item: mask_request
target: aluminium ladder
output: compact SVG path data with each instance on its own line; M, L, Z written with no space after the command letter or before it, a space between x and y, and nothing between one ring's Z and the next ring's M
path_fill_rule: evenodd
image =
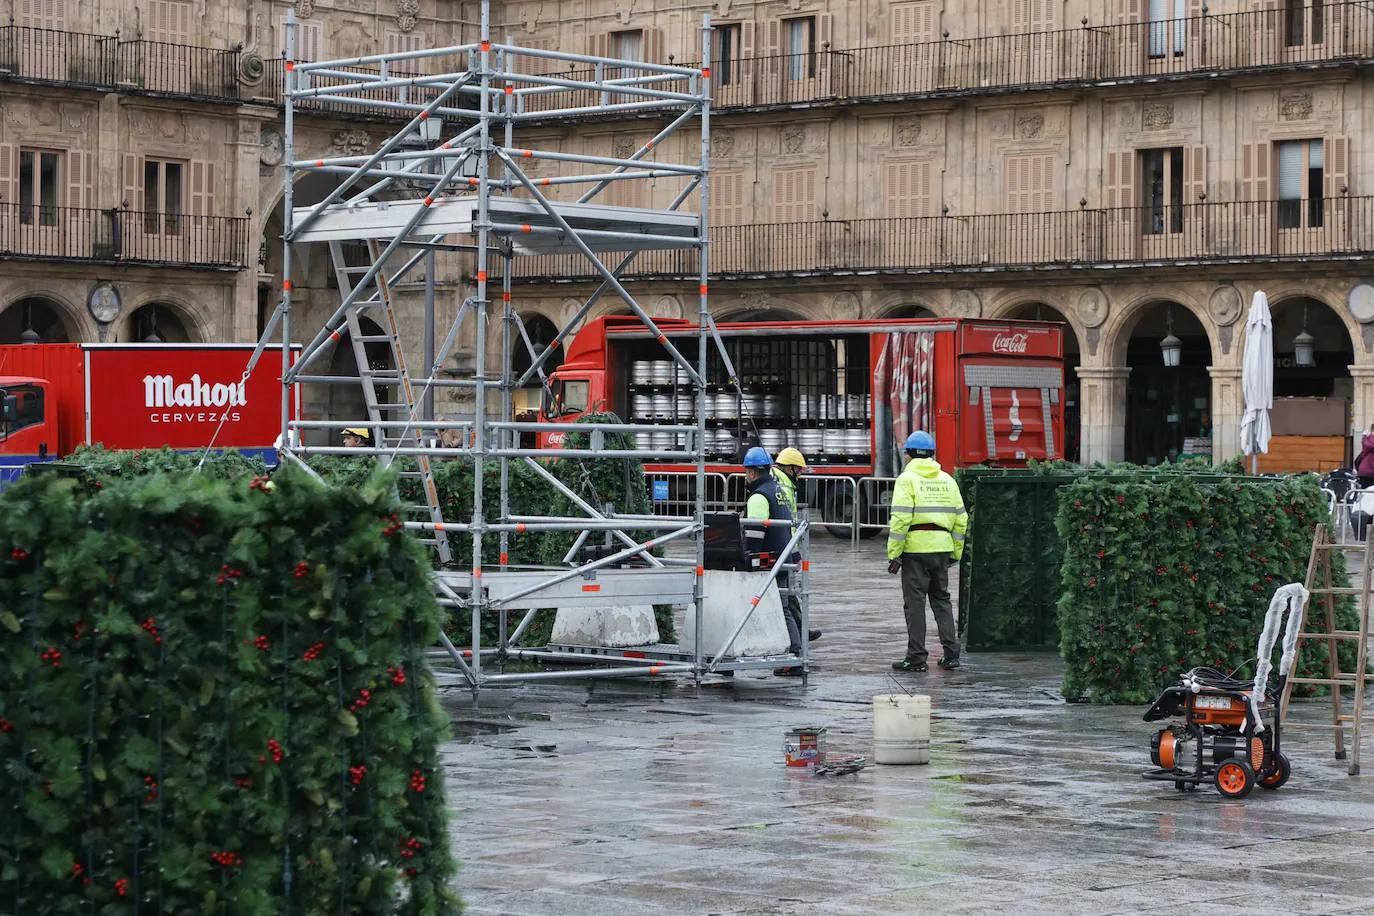
M1323 612L1319 625L1324 626L1323 630L1309 630L1311 598L1305 606L1299 624L1299 648L1308 641L1325 642L1327 649L1327 673L1323 676L1292 676L1287 680L1282 707L1285 717L1289 708L1289 698L1295 684L1323 685L1330 689L1332 708L1330 723L1283 723L1283 728L1308 728L1333 729L1336 759L1346 759L1345 728L1349 727L1351 738L1348 773L1353 776L1360 772L1361 729L1364 724L1364 696L1366 684L1367 645L1374 578L1374 531L1365 540L1359 588L1333 585L1332 552L1348 550L1348 546L1331 540L1328 524L1320 524L1316 529L1305 584L1311 597L1321 599ZM1357 599L1358 628L1354 630L1338 630L1336 615L1337 598L1351 596ZM1338 647L1343 644L1355 643L1355 663L1353 671L1341 671ZM1347 689L1351 692L1350 712L1344 712L1343 698ZM1323 579L1317 583L1318 571Z
M372 425L374 445L379 451L381 464L388 467L394 459L388 450L400 446L416 447L419 443L416 428L420 411L399 334L399 327L389 283L382 266L378 265L370 294L358 296L346 313L349 336L360 378L368 417ZM399 472L398 477L420 481L424 504L406 507L411 511L427 516L434 526L433 537L419 539L435 547L442 565L449 563L452 557L429 455L416 455L417 470ZM340 241L330 241L328 245L341 297L353 295L355 277L363 277L378 261L381 245L375 240L367 240L370 266L350 266L347 262ZM372 368L366 353L368 343L384 343L389 346L394 370L380 370ZM367 335L360 324L360 314L364 309L380 311L381 335ZM384 391L395 391L394 399L381 397ZM396 421L405 422L403 427L382 424Z

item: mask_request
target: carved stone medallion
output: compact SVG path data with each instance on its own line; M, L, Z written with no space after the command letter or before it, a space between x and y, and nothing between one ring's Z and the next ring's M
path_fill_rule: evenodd
M1100 289L1092 288L1083 291L1078 298L1076 309L1077 315L1086 327L1093 328L1101 326L1107 318L1110 310L1108 299Z
M1217 325L1224 327L1233 324L1240 316L1242 309L1241 295L1238 290L1231 286L1220 286L1210 295L1207 306L1208 314Z
M1142 106L1141 125L1143 130L1165 130L1173 125L1175 116L1174 106L1173 102L1147 102Z
M1310 92L1299 92L1281 96L1279 110L1281 119L1285 121L1295 121L1306 120L1310 118L1314 110L1313 97Z
M976 318L981 317L983 309L981 300L975 291L966 289L955 290L951 297L947 310L947 314L952 317L969 318Z

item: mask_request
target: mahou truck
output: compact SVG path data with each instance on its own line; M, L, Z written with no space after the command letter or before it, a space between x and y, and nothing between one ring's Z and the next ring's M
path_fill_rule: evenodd
M931 318L898 320L723 323L717 326L739 380L732 386L714 345L708 349L705 423L708 472L738 473L744 450L757 443L773 454L789 444L806 455L810 475L854 478L895 476L906 463L901 447L910 431L923 428L936 435L937 458L946 469L977 464L1013 467L1064 456L1064 378L1062 329L1047 322ZM610 316L588 322L569 344L564 362L553 373L541 420L572 421L587 412L610 411L632 423L695 425L698 390L637 318ZM697 325L684 320L661 319L657 323L678 350L697 365ZM638 446L667 452L687 445L680 433L641 432ZM695 466L650 461L645 471L661 474L692 471ZM836 488L837 498L866 499L863 488ZM544 446L561 444L562 432L543 434Z
M62 459L82 444L99 443L113 449L171 448L180 450L231 449L275 460L274 443L281 430L280 346L269 348L248 380L242 378L253 344L82 344L33 344L0 346L0 481L12 480L30 463Z

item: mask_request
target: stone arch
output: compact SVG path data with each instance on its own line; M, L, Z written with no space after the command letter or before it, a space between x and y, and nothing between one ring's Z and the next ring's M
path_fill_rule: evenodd
M1343 310L1333 307L1320 294L1303 290L1270 300L1273 333L1274 371L1274 397L1335 397L1354 402L1354 381L1349 367L1354 363L1359 333L1353 334ZM1304 331L1311 337L1314 350L1314 365L1306 367L1297 365L1294 339ZM1357 427L1364 423L1356 418Z
M31 342L56 343L81 341L83 324L76 310L58 295L46 292L21 295L0 310L0 343L20 343Z
M215 335L205 333L207 327L196 309L175 298L164 295L151 295L129 310L118 326L115 339L120 342L193 343L206 341Z
M1126 461L1149 465L1171 462L1190 455L1211 456L1214 425L1211 367L1215 365L1219 350L1214 341L1215 326L1205 311L1180 301L1155 295L1133 303L1125 317L1116 323L1108 350L1114 364L1130 370L1124 393L1123 451ZM1169 334L1178 339L1181 354L1177 365L1167 365L1161 344Z
M883 319L902 319L931 318L938 317L935 311L928 306L912 302L904 302L899 304L888 306L878 311L876 317Z
M1295 284L1290 287L1274 287L1272 294L1268 288L1264 290L1276 319L1279 308L1306 301L1309 306L1316 306L1324 310L1320 313L1339 326L1345 332L1345 341L1353 353L1359 350L1363 335L1360 324L1355 320L1342 296L1333 297L1323 292ZM1250 299L1245 299L1241 316L1237 321L1238 331L1243 329L1250 304ZM1279 328L1275 326L1275 348L1277 353L1279 342Z
M1199 324L1206 336L1213 364L1220 358L1221 348L1217 339L1217 329L1204 304L1181 292L1171 296L1163 296L1153 292L1144 292L1127 301L1114 303L1110 315L1102 328L1102 339L1097 352L1106 356L1105 362L1110 365L1125 365L1129 343L1141 321L1158 305L1172 305L1176 319L1186 314Z

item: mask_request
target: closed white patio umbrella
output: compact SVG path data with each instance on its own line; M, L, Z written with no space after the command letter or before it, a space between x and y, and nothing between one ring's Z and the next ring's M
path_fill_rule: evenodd
M1267 453L1271 432L1269 413L1272 408L1273 392L1273 331L1270 309L1265 292L1255 291L1246 325L1242 369L1242 384L1244 411L1240 429L1241 450L1243 454L1252 456L1251 471L1257 473L1258 453Z

